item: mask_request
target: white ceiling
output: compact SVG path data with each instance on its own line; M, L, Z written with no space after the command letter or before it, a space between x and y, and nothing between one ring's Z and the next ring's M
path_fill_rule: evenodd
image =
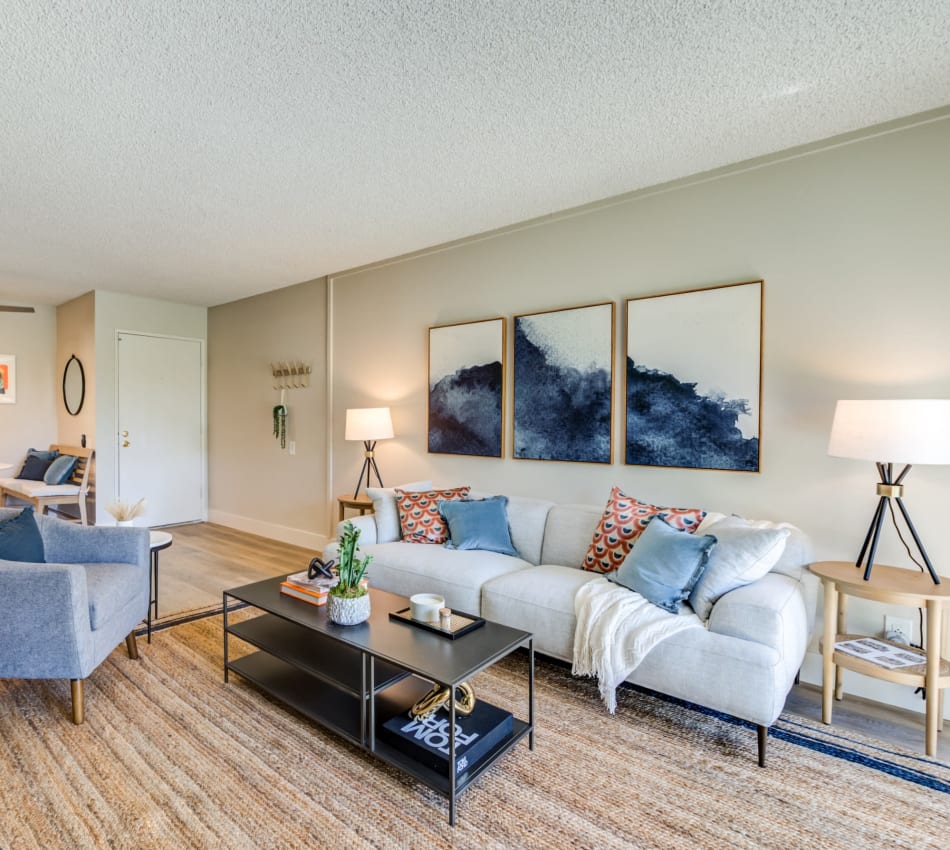
M113 0L50 2L3 0L0 15L0 298L6 303L59 303L95 287L210 306L947 104L950 100L950 0L706 0L580 0L378 0L215 2L211 0Z

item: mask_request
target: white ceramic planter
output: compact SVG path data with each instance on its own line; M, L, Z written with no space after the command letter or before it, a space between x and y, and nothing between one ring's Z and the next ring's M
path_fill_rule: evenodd
M350 598L336 596L331 593L328 597L328 616L331 621L340 625L353 625L361 623L369 618L371 609L370 603L371 598L368 592L362 596Z

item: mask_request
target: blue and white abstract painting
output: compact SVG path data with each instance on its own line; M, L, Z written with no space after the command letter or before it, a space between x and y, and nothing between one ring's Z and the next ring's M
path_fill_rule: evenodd
M629 300L627 306L626 406L626 464L759 472L761 364L762 280L719 287Z
M428 452L480 456L501 457L503 452L503 436L505 319L488 320L429 328Z
M611 425L612 403L614 305L610 303L518 316L514 319L514 458L612 463Z

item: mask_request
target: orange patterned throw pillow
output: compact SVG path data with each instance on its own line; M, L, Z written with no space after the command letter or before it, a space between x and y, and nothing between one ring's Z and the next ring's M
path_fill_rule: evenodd
M449 539L447 523L439 512L439 502L465 499L469 495L470 486L451 489L414 492L395 489L399 518L403 539L407 542L429 544L443 544Z
M705 515L703 510L660 507L641 502L627 495L614 486L587 553L582 564L584 570L601 573L612 573L621 566L652 517L659 515L673 528L690 532L695 531Z

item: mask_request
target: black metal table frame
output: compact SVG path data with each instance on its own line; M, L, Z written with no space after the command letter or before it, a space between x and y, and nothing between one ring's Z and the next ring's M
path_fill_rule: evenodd
M393 762L378 751L376 745L376 706L375 665L377 658L398 667L420 678L448 689L453 693L462 680L451 682L438 681L424 671L416 669L402 661L360 649L361 666L360 726L359 746L374 756L403 770L432 789L444 793L441 789L431 784L422 773L410 770L404 762ZM529 750L534 751L535 708L534 703L535 677L534 638L530 634L526 640L503 651L494 653L475 669L466 674L465 680L485 670L527 643L528 661L528 720L525 728L514 735L511 741L493 758L479 765L465 784L466 788L485 770L492 766L500 757L527 736ZM455 827L458 794L455 749L456 709L454 700L449 700L449 744L448 777L449 825ZM223 596L223 651L224 659L223 678L225 683L229 683L229 659L228 598L244 601L225 590ZM251 604L251 607L283 619L280 614ZM325 726L317 717L311 719ZM327 633L332 640L338 640Z
M153 614L156 620L158 617L158 589L159 567L159 552L170 547L173 542L172 538L164 543L154 546L150 546L150 597L147 612L147 643L151 644L151 638Z

